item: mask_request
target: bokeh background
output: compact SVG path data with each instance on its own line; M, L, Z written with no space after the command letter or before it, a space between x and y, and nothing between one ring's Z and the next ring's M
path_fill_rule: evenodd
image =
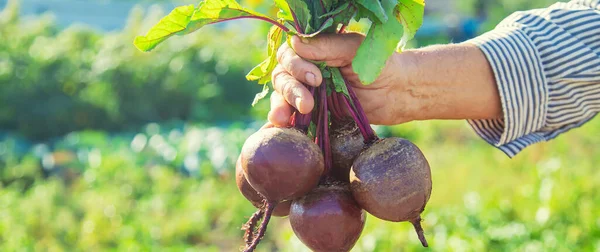
M139 53L132 45L134 36L145 33L157 20L177 5L195 1L152 1L0 0L0 251L236 251L242 245L240 226L255 209L237 191L234 180L234 162L244 139L264 123L268 109L268 98L251 108L251 100L261 87L244 79L245 74L265 56L267 25L257 22L240 21L205 28L189 36L172 39L151 53ZM421 147L431 164L434 184L432 197L424 213L424 226L433 251L600 251L600 120L596 119L549 142L530 147L512 160L477 137L464 121L431 121L376 128L380 135L407 137ZM547 6L554 2L549 0L428 0L425 24L410 47L462 41L492 28L503 18L514 11ZM409 223L385 223L369 215L365 230L354 251L423 251ZM307 251L290 229L286 218L272 221L259 251ZM242 5L267 13L273 13L272 1L242 0Z

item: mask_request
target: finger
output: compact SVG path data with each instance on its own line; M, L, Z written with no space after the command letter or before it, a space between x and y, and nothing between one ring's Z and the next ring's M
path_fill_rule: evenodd
M278 49L277 56L278 61L283 67L286 71L299 81L312 86L320 86L322 79L321 73L318 67L314 64L303 59L296 54L293 49L290 48L286 42Z
M287 102L282 95L277 92L273 92L270 99L271 103L271 109L268 114L268 120L274 125L278 127L284 127L289 124L289 120L292 114L292 108Z
M271 122L269 121L263 125L259 130L267 129L268 128L272 128L276 126Z
M306 87L288 73L284 71L279 70L272 78L274 87L276 91L280 93L288 103L297 109L300 113L305 114L309 113L313 109L314 105L314 101L312 96ZM279 64L276 68L281 66Z
M345 33L343 34L322 34L312 38L306 38L302 39L297 36L292 37L291 44L298 56L308 59L318 61L324 61L328 65L334 67L344 66L350 64L355 55L357 50L364 38L363 34L355 33Z

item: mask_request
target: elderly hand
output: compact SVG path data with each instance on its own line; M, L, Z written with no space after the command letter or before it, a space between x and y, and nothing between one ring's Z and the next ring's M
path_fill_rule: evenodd
M319 68L307 60L323 62L332 67L339 67L344 77L354 89L371 124L392 125L414 120L439 119L472 119L495 118L501 115L501 108L493 74L487 61L477 46L467 44L436 46L394 54L389 58L383 71L375 82L366 86L361 83L352 69L352 60L364 36L357 33L325 34L309 39L291 38L291 49L286 42L279 49L277 55L279 64L272 73L273 85L276 91L271 96L271 110L268 116L269 121L276 126L287 126L292 113L292 106L305 115L314 108L314 100L305 85L320 86L322 78Z

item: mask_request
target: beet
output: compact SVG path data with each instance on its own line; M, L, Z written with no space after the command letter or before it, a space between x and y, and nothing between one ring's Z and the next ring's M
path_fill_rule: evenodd
M263 198L248 182L245 177L241 165L241 160L239 157L236 163L236 183L240 191L245 198L257 208L261 208L264 205ZM273 216L283 217L289 214L290 207L292 202L290 201L285 201L278 204L273 211Z
M293 201L289 218L292 228L297 237L308 247L314 251L349 251L356 243L364 227L366 215L353 198L348 186L336 185L321 185L302 198Z
M349 175L352 163L364 148L364 139L357 125L354 121L343 121L338 123L332 124L332 131L330 135L332 158L332 162L333 168L331 172L331 176L343 182L349 182Z
M407 140L400 138L386 138L376 142L358 156L354 162L350 173L351 189L355 199L361 207L371 214L381 219L395 222L410 221L415 227L423 246L427 246L420 223L420 215L423 211L430 196L432 188L431 174L429 165L423 154L416 145Z
M245 252L253 251L263 237L272 214L279 203L301 197L317 186L324 169L324 159L321 149L304 134L295 129L281 128L266 128L260 130L249 137L243 145L240 157L240 162L243 174L253 189L265 198L265 202L244 226L246 241ZM256 227L259 219L262 219L260 227Z
M241 155L241 164L246 178L255 190L270 202L279 202L294 199L307 193L316 186L324 169L324 157L318 146L298 130L283 128L267 128L259 131L250 136L243 145Z

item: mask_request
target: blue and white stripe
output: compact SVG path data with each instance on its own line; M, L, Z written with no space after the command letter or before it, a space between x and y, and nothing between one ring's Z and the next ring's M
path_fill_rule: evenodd
M600 110L600 0L575 0L567 3L557 3L547 8L515 13L505 19L493 30L467 42L475 44L482 50L492 67L502 103L504 118L484 120L467 120L475 132L489 143L503 151L511 158L526 147L536 142L547 141L569 130L580 126L593 118Z

